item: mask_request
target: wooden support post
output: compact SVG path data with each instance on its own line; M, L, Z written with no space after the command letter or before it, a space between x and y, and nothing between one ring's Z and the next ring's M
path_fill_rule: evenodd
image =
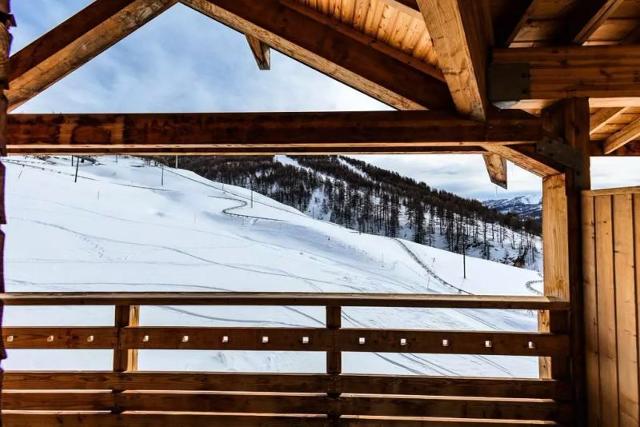
M139 326L139 320L140 306L131 306L125 305L115 307L115 320L114 325L117 329L117 348L114 349L113 360L113 372L123 372L136 371L138 368L138 349L122 349L122 330L128 326ZM125 390L113 389L115 402L113 412L116 413L121 413L120 405L118 405L118 395Z
M326 358L327 373L332 376L331 389L327 392L329 399L335 399L335 403L334 407L338 407L338 401L340 394L339 377L342 371L342 356L340 351L333 350L327 352ZM341 328L341 306L326 306L326 325L327 329L335 331ZM329 423L330 426L338 426L340 423L340 413L336 411L328 413ZM333 347L335 350L337 344L334 338L333 343Z
M121 335L122 329L131 326L139 326L139 306L116 306L115 311L115 327L118 328L118 348L114 350L113 369L116 372L124 372L137 370L138 362L138 351L134 349L121 349Z
M13 19L10 13L10 0L0 0L0 108L0 155L6 155L7 131L7 115L8 101L5 92L8 88L9 63L10 49L12 37L9 30L13 23ZM6 219L4 204L5 170L4 165L0 163L0 224L6 224ZM4 293L4 232L0 229L0 291ZM0 361L6 358L6 354L2 343L0 343ZM0 305L0 330L2 323L3 306ZM0 380L2 375L2 370L0 367ZM2 383L0 383L0 392L2 388Z
M563 139L577 161L562 174L545 177L543 181L543 231L545 295L557 297L569 300L571 305L570 316L541 312L540 321L541 331L558 332L568 330L571 340L571 352L567 358L542 358L540 366L540 376L547 378L570 380L574 387L573 394L576 418L576 425L584 425L585 410L584 391L585 370L584 366L583 293L581 210L581 191L590 188L589 135L589 106L587 98L565 99L543 112L544 128L551 134Z

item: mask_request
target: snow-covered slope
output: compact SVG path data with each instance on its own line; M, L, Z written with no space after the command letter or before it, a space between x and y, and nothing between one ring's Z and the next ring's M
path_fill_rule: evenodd
M7 167L6 283L8 291L277 291L344 292L531 294L527 283L540 279L537 273L475 258L467 258L467 280L462 278L462 259L459 255L405 241L364 234L312 218L292 208L255 193L252 208L250 190L208 181L188 171L150 166L138 158L102 157L97 164L81 163L78 182L74 183L74 168L69 157L37 158L14 157L3 160ZM537 376L537 358L521 358L404 354L345 354L344 367L345 372L408 373L450 375ZM469 310L362 309L345 309L343 324L348 327L389 327L478 330L536 330L535 313ZM199 351L141 351L139 368L147 370L223 370L305 372L319 372L324 370L324 354ZM324 314L320 308L282 307L144 307L141 318L142 325L259 326L323 326ZM6 325L112 325L113 309L96 307L64 308L6 308L4 320ZM110 369L110 351L13 351L4 365L7 369Z

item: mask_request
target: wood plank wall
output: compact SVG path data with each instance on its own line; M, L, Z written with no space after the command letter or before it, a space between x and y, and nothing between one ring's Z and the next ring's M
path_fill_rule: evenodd
M638 361L640 350L640 316L640 188L591 191L582 193L583 212L585 291L584 296L588 407L590 427L636 427L640 425L640 372Z

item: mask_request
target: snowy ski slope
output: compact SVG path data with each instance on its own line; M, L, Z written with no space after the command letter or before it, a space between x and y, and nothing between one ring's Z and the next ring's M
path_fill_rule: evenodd
M462 279L462 256L406 241L358 233L327 222L315 220L290 207L255 193L253 209L249 190L208 181L188 171L147 165L142 159L127 157L100 157L97 164L81 163L76 184L70 157L54 157L44 160L31 157L12 157L3 160L7 167L6 283L8 291L269 291L515 294L534 294L526 284L541 279L537 273L475 258L467 258L467 280ZM346 354L343 363L344 372L451 375L537 376L537 358L403 354ZM465 330L536 330L536 314L524 311L440 310L355 308L344 310L343 325L349 327L460 329ZM274 353L219 351L153 351L140 352L140 370L197 370L267 372L324 372L324 353ZM141 321L142 325L242 326L321 326L325 320L322 308L282 307L143 307ZM111 351L58 350L44 351L12 350L3 366L7 369L111 369ZM112 325L113 309L104 307L26 308L9 307L5 311L5 325Z

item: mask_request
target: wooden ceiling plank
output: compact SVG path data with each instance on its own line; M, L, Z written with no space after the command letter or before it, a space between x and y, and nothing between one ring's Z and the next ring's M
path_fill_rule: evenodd
M453 104L441 74L437 68L390 47L338 21L293 0L265 0L258 2L251 0L180 0L186 5L245 34L251 34L273 48L354 88L398 109L432 109L453 110Z
M623 147L630 142L640 137L640 119L634 121L609 137L604 143L603 147L604 155L609 154Z
M493 43L493 33L488 6L488 2L473 0L418 0L418 4L425 20L433 41L434 48L454 102L459 113L482 121L486 120L488 107L486 87L486 72L489 48ZM505 188L507 187L507 170L506 163L498 154L490 153L483 156L491 182Z
M246 37L248 43L259 69L265 71L270 70L271 66L270 61L270 47L255 37L251 35L247 34Z
M81 11L15 54L10 59L10 88L7 94L10 111L42 92L48 87L89 61L175 4L177 0L97 0Z
M575 12L571 15L567 21L567 30L565 33L566 42L574 43L581 45L588 41L589 39L598 29L617 9L625 0L581 0L576 6Z
M611 120L624 112L625 108L623 107L611 107L609 108L602 108L597 111L591 115L590 120L590 135L596 134Z

